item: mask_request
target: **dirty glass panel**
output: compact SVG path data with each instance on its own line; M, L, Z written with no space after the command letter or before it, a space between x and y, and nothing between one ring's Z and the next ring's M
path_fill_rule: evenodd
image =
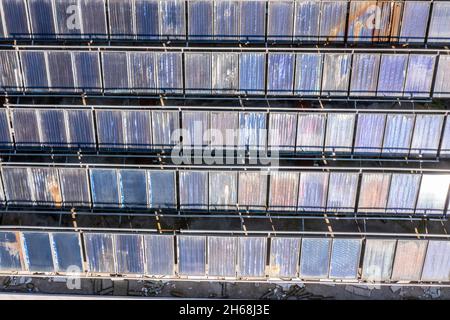
M347 7L347 2L343 1L323 1L321 7L320 30L320 34L319 41L335 42L344 41L346 23Z
M105 110L96 110L97 132L99 148L110 148L119 149L125 147L125 142L123 128L123 120L121 111Z
M309 0L307 1L295 1L295 14L294 37L294 41L309 42L316 42L318 39L319 31L319 27L320 9L321 3L316 0Z
M419 155L432 156L436 156L439 146L443 123L444 119L444 115L420 115L420 114L416 116L416 120L414 130L411 146L411 150L410 154Z
M0 148L6 147L12 145L12 141L9 122L6 110L0 110Z
M294 70L294 54L285 53L271 53L268 57L268 74L267 93L272 94L291 95L293 90Z
M179 0L164 0L159 2L160 16L160 24L161 36L164 38L181 40L185 40L185 1Z
M106 15L105 0L78 0L79 5L82 19L82 29L84 37L90 39L105 39L107 36Z
M86 257L88 266L88 271L96 273L115 273L115 268L113 246L113 235L104 233L84 233L84 237Z
M378 83L377 92L377 96L388 97L398 97L402 96L406 76L406 72L408 61L408 55L404 54L383 54L381 58Z
M426 34L429 11L430 11L430 1L405 1L403 15L402 23L401 25L400 42L413 43L424 43L424 39Z
M159 39L159 19L158 0L135 0L135 11L136 19L135 23L136 29L136 34L138 39L155 40Z
M18 147L25 146L40 146L40 138L37 120L36 110L14 109L12 111L12 124L13 124L15 140Z
M362 241L358 239L333 239L331 255L330 269L329 274L329 278L344 279L356 279L359 265Z
M239 88L241 93L250 94L264 94L265 86L265 53L240 53L239 68ZM255 3L255 1L247 1L250 2Z
M188 29L188 34L189 40L212 40L213 28L213 8L214 2L205 0L196 0L192 1L188 1L188 14L189 18Z
M136 111L126 110L122 112L123 118L123 122L126 145L128 149L138 149L145 150L150 148L151 144L150 111Z
M59 180L58 171L56 168L30 168L30 178L34 201L39 205L48 205L61 206L62 202L62 198Z
M297 137L296 148L296 152L322 152L324 143L325 129L325 114L315 113L299 113L298 116Z
M268 27L267 34L268 40L277 41L292 41L293 29L294 7L294 1L269 1L268 12Z
M22 270L20 240L18 232L0 232L0 271L18 271Z
M406 114L387 114L386 126L384 136L383 149L382 153L386 154L386 153L394 155L405 155L409 153L413 129L414 128L415 116Z
M146 273L150 275L174 275L174 237L171 235L144 235L144 239L146 254Z
M215 40L237 40L239 33L239 1L225 1L214 1L214 30Z
M167 148L176 144L179 142L178 136L173 135L175 130L179 129L179 117L178 112L156 111L152 111L152 118L151 116L152 124L152 141L155 149L162 149Z
M355 122L355 114L335 113L328 113L328 118L327 123L325 145L325 152L352 152L353 135Z
M300 268L300 278L328 278L328 273L330 258L331 239L321 238L303 238L302 241L301 251Z
M347 40L353 42L372 42L372 38L376 27L376 20L377 10L381 9L375 5L377 5L377 1L354 1L350 3L350 7L348 27L348 33Z
M31 183L29 179L27 168L2 168L2 174L5 191L6 199L9 204L25 204L27 205L34 204L33 199L31 187Z
M60 168L59 173L63 202L65 205L76 206L88 206L90 203L90 196L88 183L86 170L84 169Z
M232 112L211 112L211 146L216 149L222 149L225 145L225 148L233 149L237 146L238 131L238 113Z
M149 206L152 208L176 208L176 199L175 176L175 172L167 171L148 171L148 177L149 199Z
M173 52L166 52L157 54L158 60L158 89L163 93L168 93L177 94L183 92L182 67L181 53Z
M450 241L442 241L430 240L428 246L425 260L422 273L421 280L424 281L450 281Z
M432 13L428 35L427 43L437 43L441 44L450 42L450 24L448 23L448 19L450 16L450 3L447 1L434 1Z
M211 93L212 79L212 70L211 53L185 53L185 87L187 93L204 94Z
M424 174L422 177L420 189L417 202L416 210L415 214L443 214L446 200L449 189L450 175L438 174Z
M3 0L2 2L3 14L5 18L4 25L7 32L7 37L17 39L26 38L30 38L30 31L28 26L27 9L26 0Z
M397 240L366 239L362 273L362 279L372 282L378 282L390 280L391 276L394 254Z
M24 78L24 84L26 89L32 91L41 91L49 88L49 82L46 67L45 51L36 52L38 51L21 51L20 54L21 61Z
M400 33L401 19L403 8L403 2L397 1L378 1L377 5L379 9L375 13L375 19L378 14L379 20L378 19L379 27L374 29L374 41L381 42L394 42L398 41L399 33Z
M268 177L266 173L260 172L239 172L239 196L238 198L239 208L247 210L266 210L267 188L267 181Z
M102 55L103 75L104 87L105 91L113 93L126 92L130 89L128 71L127 56L126 52L103 52Z
M144 272L144 257L143 242L142 235L128 234L114 234L114 241L116 266L116 270L118 273L129 274L137 274L142 275Z
M60 232L51 233L51 244L53 249L55 269L56 272L84 272L83 267L80 244L80 239L78 233Z
M133 92L144 93L155 93L157 88L156 67L155 54L151 52L128 52L129 66L131 72L130 79L131 87Z
M356 198L356 194L358 182L358 173L338 172L330 172L327 205L327 211L343 212L353 212L355 204ZM342 192L342 190L346 190L346 192Z
M375 113L371 114L367 113L358 113L357 127L355 140L355 144L354 153L380 153L381 151L386 119L386 114Z
M268 142L270 150L289 151L295 151L295 145L297 121L297 113L271 113L269 117L269 142Z
M389 197L387 205L387 213L413 213L414 211L421 178L420 174L392 174L391 184L390 186Z
M431 55L423 55L411 54L409 60L406 79L405 83L404 96L407 97L429 97L433 80L434 68L436 57Z
M239 9L240 17L240 41L264 41L265 37L265 31L266 1L252 1L242 0L244 1L239 1L240 5L240 11Z
M238 276L252 278L259 277L263 277L265 274L266 259L267 249L267 239L264 237L240 237L238 241Z
M118 206L119 200L117 174L116 170L110 169L90 169L90 175L92 198L94 206L101 207L105 207Z
M66 134L66 125L65 118L63 110L38 110L39 120L41 131L41 141L42 145L46 146L59 147L67 147L68 141Z
M65 110L67 117L67 122L69 125L68 131L70 144L69 142L70 147L81 148L95 148L95 142L93 124L93 118L91 110Z
M212 65L213 69L212 74L212 83L213 93L227 93L225 94L233 93L237 91L239 86L238 83L239 71L238 66L239 60L239 55L236 53L212 53Z
M210 210L231 210L236 209L237 199L237 172L219 172L211 171L209 174L209 202Z
M182 113L182 123L185 135L183 137L183 144L185 148L191 147L198 148L208 145L209 141L206 133L209 128L209 112L191 112L186 111Z
M270 176L269 204L270 209L275 210L282 210L295 211L297 207L297 202L299 179L299 172L278 172L272 172Z
M266 145L266 113L252 113L239 113L239 148L249 150L261 150L265 149Z
M113 0L108 0L108 9L109 25L110 35L112 39L134 39L133 20L133 1Z
M361 96L376 96L380 58L380 54L354 54L353 57L352 75L351 78L350 95Z
M128 169L130 170L123 169L118 171L119 175L120 199L121 205L124 207L147 207L147 193L146 174L145 170L136 170Z
M205 275L206 269L206 236L177 236L178 244L178 270L181 275L198 276Z
M52 51L46 52L47 56L49 75L50 82L52 91L74 91L74 74L72 68L72 60L70 52Z
M208 209L208 172L192 171L185 171L180 173L180 183L179 187L180 197L180 209Z
M28 5L30 18L31 22L31 26L34 38L43 39L51 39L55 38L55 34L56 32L54 22L53 9L52 0L28 0Z
M329 96L346 96L348 91L349 82L351 65L351 54L338 54L332 53L330 54L325 54L324 61L322 85L322 95Z
M429 241L423 240L398 240L393 266L392 281L419 281L421 276L422 269L428 242Z
M297 276L298 270L301 238L291 238L275 237L271 238L270 261L270 267L269 272L270 276L274 277L285 278L292 278Z
M208 236L208 275L212 276L229 277L234 277L236 274L237 250L238 250L237 243L238 238L234 237L230 237Z
M54 267L52 254L50 245L49 234L41 232L22 232L23 253L27 268L28 271L37 272L50 272L54 271Z
M18 54L14 51L0 51L0 87L5 91L17 91L22 87L21 82L21 72L19 66Z
M100 73L100 69L99 54L96 52L90 52L72 51L72 59L74 67L74 70L76 74L75 89L90 92L96 92L100 91L102 87L101 82Z
M295 84L294 93L300 95L320 95L321 84L322 76L322 54L308 53L296 54L296 67Z
M387 173L366 173L368 172L362 174L362 177L360 191L358 207L359 212L383 212L386 206L389 189L390 184L391 174Z
M448 81L448 76L450 73L450 56L446 55L440 55L439 58L436 74L436 77L433 92L433 97L442 98L446 97L450 97L450 81ZM450 17L450 12L449 15ZM450 36L449 39L450 41Z
M329 174L325 172L301 172L300 177L298 197L298 211L305 211L320 212L324 210L326 205L326 199L328 186L328 182Z

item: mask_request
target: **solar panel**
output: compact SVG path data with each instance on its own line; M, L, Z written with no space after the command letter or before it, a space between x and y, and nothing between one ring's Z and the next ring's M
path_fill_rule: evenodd
M0 232L0 271L15 271L22 270L20 244L20 238L18 232Z
M158 63L158 88L160 92L170 94L178 94L183 92L182 67L182 57L181 53L173 52L166 52L162 53L157 53ZM165 3L170 1L164 1Z
M298 95L303 95L307 96L314 95L320 95L321 84L322 76L322 54L308 53L296 54L296 64L294 93Z
M321 7L320 30L320 34L319 41L336 42L343 41L345 34L345 27L347 11L347 3L339 1L323 1Z
M271 113L269 117L269 138L268 145L270 150L287 151L293 151L295 150L297 122L297 113Z
M148 150L151 145L151 130L150 123L151 125L150 112L148 111L138 111L126 110L122 111L123 123L126 145L128 149Z
M28 172L27 168L2 168L2 175L4 184L6 199L9 203L13 205L20 204L33 204L32 192L31 187L31 181L29 181Z
M61 187L61 192L64 205L77 206L88 206L91 202L88 181L87 173L85 169L71 168L60 168L59 171L59 175Z
M223 149L221 148L234 149L237 145L237 141L238 137L236 133L238 129L238 113L224 112L210 112L211 122L211 147L215 149Z
M363 173L361 183L359 199L358 208L358 212L383 212L386 206L390 184L391 174L387 173Z
M358 180L358 173L340 172L331 172L330 174L328 191L327 206L327 211L342 212L353 212L354 210ZM346 192L342 192L342 190L346 190Z
M263 210L266 208L267 194L267 174L260 172L239 172L239 182L238 193L239 191L238 200L239 208L246 210Z
M153 144L156 149L164 149L174 145L179 142L177 137L171 135L180 127L179 120L179 116L178 112L164 111L152 111L151 115L152 125L152 140Z
M50 234L50 239L54 258L55 272L83 272L83 262L80 244L80 238L77 233L61 232L54 232Z
M188 31L188 36L190 40L212 40L213 30L213 8L214 2L210 1L200 0L188 1L188 14L189 18Z
M315 0L310 1L295 1L295 14L294 37L294 41L299 41L304 42L308 41L315 42L318 40L319 30L319 25L320 9L321 3Z
M239 141L238 146L240 149L253 150L260 150L265 149L266 145L266 113L247 112L249 113L240 112L239 115Z
M57 38L72 39L83 38L81 29L83 25L82 13L78 1L74 0L53 0L54 7L54 11L56 27ZM79 13L78 16L75 14Z
M214 1L214 30L215 40L226 41L234 41L238 39L239 33L239 17L240 1Z
M296 152L322 152L324 144L326 118L326 114L316 113L299 113L298 116L297 137L296 146Z
M440 156L448 157L450 154L450 120L447 115L446 123L445 121L445 127L443 133L442 141L440 149Z
M17 91L22 87L21 82L21 74L19 66L18 53L12 50L10 51L0 51L0 61L3 61L0 64L0 86L3 90L8 91Z
M58 171L56 168L30 168L29 174L29 178L31 185L33 193L32 199L39 205L61 206L62 202L62 198L59 180Z
M357 126L355 141L354 146L355 144L354 153L381 153L382 141L385 131L386 115L376 113L372 114L366 113L362 113L358 115Z
M123 120L121 111L113 110L97 110L96 113L97 131L97 135L99 148L105 148L116 149L125 148L125 141L123 129Z
M66 125L66 121L63 110L37 110L39 122L41 133L41 142L43 146L60 147L65 147L68 143L67 130Z
M269 272L270 276L284 278L289 278L296 277L298 272L301 238L291 238L275 237L271 238L270 261L270 267Z
M300 266L300 277L307 279L309 278L314 279L327 278L330 260L331 239L321 238L303 238L302 241L301 251Z
M236 275L237 252L238 248L237 243L237 237L208 236L208 276L231 277L235 277Z
M378 75L380 59L380 54L353 54L353 61L351 78L350 95L365 96L375 96L377 88Z
M112 169L90 169L90 177L92 197L93 202L95 207L105 207L118 206L119 202L119 196L117 174L116 170Z
M430 11L430 2L426 1L407 1L404 5L403 17L401 27L400 42L413 43L424 43L424 39L426 34L429 11Z
M353 140L353 135L355 123L355 114L346 113L330 113L326 115L328 119L327 123L325 145L325 152L351 152L352 148Z
M240 92L247 94L264 94L265 86L265 60L266 55L263 53L241 53L239 56L239 88ZM254 1L247 1L251 3L257 3Z
M422 269L428 242L424 240L398 240L394 261L392 275L392 281L419 281L421 276Z
M423 281L450 281L450 241L444 241L430 240L428 246L423 268L421 279Z
M69 142L70 140L69 147L80 148L95 148L96 143L93 123L94 124L92 112L89 110L65 110L68 125Z
M183 144L184 148L194 147L195 148L199 148L203 146L207 146L209 142L209 138L206 131L210 128L209 122L210 118L208 112L182 112L182 126L185 131L186 135L183 136Z
M391 277L393 261L396 244L396 240L367 239L366 242L364 257L362 273L362 279L372 282L377 282L390 280Z
M294 54L284 53L272 53L268 55L268 69L267 92L271 94L291 95L293 90L294 70Z
M294 2L295 1L268 1L268 25L267 34L268 40L277 41L292 41L293 29Z
M178 248L178 270L180 275L194 276L198 276L205 275L206 271L205 269L206 263L206 236L177 236Z
M414 129L414 133L412 139L410 155L411 154L430 156L436 156L439 145L442 129L444 119L444 115L422 115L418 114L416 118Z
M374 40L381 42L398 41L399 31L400 33L401 17L403 9L403 2L397 1L378 1L377 5L380 11L375 11L375 17L379 16L379 28L374 28Z
M387 206L387 213L413 213L415 208L416 201L420 183L421 175L417 174L392 174L388 201Z
M148 171L148 178L149 200L149 206L152 208L172 208L176 207L176 197L175 176L175 172L169 171Z
M123 207L147 207L147 195L146 172L142 170L127 169L123 169L118 171L118 176L120 192L120 202Z
M116 265L116 270L118 273L131 274L144 274L144 260L143 239L141 235L129 234L114 234L114 249Z
M198 171L185 171L180 173L179 179L180 179L179 185L180 199L180 209L208 209L208 172Z
M319 212L325 210L328 185L329 174L325 172L301 172L300 177L298 197L298 211L310 211Z
M291 211L296 209L297 206L299 177L299 172L272 172L270 175L269 204L269 209L276 210L287 210Z
M430 24L428 34L427 42L430 43L440 43L438 44L447 43L450 41L450 27L447 22L450 15L450 4L446 1L434 1L433 6L432 15L430 19Z
M3 0L1 3L3 11L3 15L6 19L4 21L4 25L7 37L19 39L26 38L30 38L30 32L28 24L27 13L27 6L25 0Z
M253 1L240 1L240 11L239 9L240 17L240 40L245 41L264 41L265 37L266 5L266 1Z
M409 60L406 78L405 82L404 97L420 97L425 98L430 96L430 92L433 79L434 68L436 57L431 55L423 55L411 54Z
M26 89L30 91L41 91L49 87L49 80L47 74L47 67L45 55L45 51L21 51L20 54L20 59L22 64L22 68L24 77L24 84Z
M159 2L160 26L160 30L161 34L164 38L180 40L185 40L185 2L178 0L166 0Z
M394 155L408 155L411 143L412 133L414 128L415 116L406 114L387 114L386 125L384 136L383 147L382 152Z
M126 52L103 52L102 55L103 80L104 86L104 90L108 92L115 93L127 92L130 87L129 82L127 55Z
M356 279L358 276L358 270L361 252L362 240L358 239L333 239L332 245L330 267L329 274L329 278L342 279Z
M37 272L50 272L54 271L54 267L52 253L50 245L49 234L41 232L21 232L22 238L23 252L26 268L28 271Z
M238 277L251 278L263 277L265 274L266 259L267 251L267 239L264 237L240 237L238 241Z
M211 93L212 83L212 62L211 53L185 53L185 87L187 93L204 94Z
M133 17L134 17L133 12L133 5L134 1L108 0L108 11L109 27L110 35L112 39L127 39L134 38Z
M351 61L351 54L339 54L325 54L323 71L322 88L322 95L333 96L346 96L348 91L349 81L350 77Z
M88 272L99 273L114 273L115 271L114 251L113 246L113 235L104 233L84 233L83 235L84 239L86 256L88 269Z
M171 235L144 235L145 252L146 260L146 273L150 275L169 275L169 276L174 274L174 237Z
M130 80L131 87L133 92L140 93L156 93L157 86L156 65L156 61L155 54L151 52L128 52L129 67L131 71Z
M0 148L8 147L12 145L12 139L9 122L8 115L6 111L7 110L0 110Z
M446 80L448 75L450 71L450 56L440 56L438 62L434 87L433 92L433 97L440 98L450 97L450 82Z
M81 13L82 26L82 32L85 38L92 39L103 39L107 38L106 11L105 0L78 0L79 9Z
M51 39L55 38L56 30L55 31L54 17L53 13L54 11L52 3L52 0L28 0L28 7L30 18L33 37L36 38Z
M236 53L212 53L212 63L213 68L212 79L212 83L213 93L224 93L228 94L233 93L237 91L239 87L238 81L239 77L239 70L238 66L239 60L239 55Z
M403 94L403 90L405 81L408 61L408 55L404 54L382 54L381 58L378 83L377 92L377 96L387 97L400 96Z
M136 17L135 24L137 39L156 40L159 38L159 10L158 5L159 1L155 0L135 0L135 15Z
M76 75L75 88L83 91L90 92L96 92L100 91L102 87L101 83L100 66L99 54L96 52L90 52L72 51L72 57L73 67Z
M424 174L422 177L417 203L416 209L416 213L427 214L442 214L444 210L446 200L449 189L450 175Z
M376 28L373 27L374 21L374 15L376 14L376 10L380 10L377 6L377 1L362 1L358 2L352 1L354 2L350 2L350 7L348 27L348 40L356 42L372 42L373 33Z
M209 174L209 206L210 210L231 210L236 208L237 200L237 172L219 172L211 171Z

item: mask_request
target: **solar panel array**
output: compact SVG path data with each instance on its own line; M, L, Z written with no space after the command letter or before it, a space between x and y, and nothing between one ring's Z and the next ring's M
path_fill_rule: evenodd
M81 39L161 41L167 40L256 42L267 41L311 43L333 42L366 43L390 42L395 43L442 44L450 42L450 28L446 22L450 14L450 5L445 1L377 1L325 0L321 1L287 0L282 1L250 0L231 1L219 0L215 1L195 0L135 0L131 1L109 0L1 0L0 7L2 19L0 26L0 39L43 39L48 40Z
M237 236L169 235L113 233L96 233L13 231L0 231L0 273L10 271L62 273L80 272L81 276L93 274L135 275L151 277L179 278L194 277L202 278L256 279L349 280L375 283L405 281L412 282L450 282L450 240L430 240L379 238L353 238L293 237Z
M450 68L450 56L444 54L398 53L375 53L329 52L325 53L277 51L273 52L208 52L207 47L204 51L191 52L111 51L98 52L88 51L22 50L16 51L6 50L0 51L0 86L4 92L57 93L73 93L144 94L229 95L233 94L254 95L275 95L307 97L346 97L411 98L450 97L450 86L445 76Z

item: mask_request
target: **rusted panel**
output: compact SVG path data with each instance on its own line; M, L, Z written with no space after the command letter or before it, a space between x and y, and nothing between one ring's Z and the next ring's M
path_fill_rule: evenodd
M22 269L22 256L20 248L20 237L18 232L0 232L0 271L16 271Z
M319 41L336 42L343 41L344 39L346 22L347 6L347 1L323 1L321 8L320 35Z
M299 181L299 172L273 172L270 177L270 196L269 205L271 209L276 210L295 210L297 206L298 187Z
M358 212L384 212L386 205L389 190L389 186L391 177L391 173L364 173L362 177L358 208Z
M403 9L403 3L396 1L377 1L377 6L380 10L375 14L379 14L379 23L374 30L374 41L385 42L393 41L398 41L401 23L401 17Z
M396 252L394 260L392 279L394 281L420 281L421 273L427 247L428 241L424 240L398 240Z
M377 10L379 10L377 6L377 1L364 1L358 2L354 1L350 3L350 9L348 25L348 41L363 42L371 42L375 28Z

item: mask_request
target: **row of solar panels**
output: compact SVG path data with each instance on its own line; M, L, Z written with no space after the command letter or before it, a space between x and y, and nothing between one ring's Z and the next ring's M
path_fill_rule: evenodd
M22 271L39 272L111 274L122 274L143 276L192 277L271 278L329 279L352 280L361 280L371 282L404 281L450 282L450 241L435 240L384 239L285 237L252 237L164 235L140 234L82 233L84 247L81 243L79 233L71 232L0 232L0 272Z
M260 171L233 171L163 170L83 168L13 167L5 167L1 171L4 191L0 195L1 200L12 206L16 205L51 206L58 208L65 206L104 208L127 208L132 209L161 208L202 211L267 211L294 213L360 213L396 215L400 214L441 215L447 212L450 174L434 173L413 174L409 173L338 171L325 172L317 171L275 171L270 174Z
M16 148L21 150L41 148L51 148L92 150L97 148L101 150L152 152L168 149L179 145L184 149L197 148L221 150L245 150L259 152L259 155L266 155L267 150L280 152L318 154L353 154L363 156L373 156L446 157L450 156L450 122L444 113L439 114L364 112L315 112L286 113L274 112L194 111L118 110L98 109L94 111L72 108L64 109L11 109L0 109L0 146L4 148Z
M235 41L250 42L254 41L323 42L358 42L445 43L450 42L450 27L447 22L450 17L450 3L444 1L416 1L307 1L301 0L279 1L252 1L168 0L161 1L149 0L1 0L1 12L0 37L8 39L118 39L155 41L163 40L216 41Z
M450 69L450 55L367 53L302 53L222 52L127 52L123 51L105 52L71 51L42 51L0 51L0 87L7 92L67 92L153 94L159 93L208 95L213 94L284 95L309 96L348 96L424 98L431 97L450 97L450 83L445 79Z

